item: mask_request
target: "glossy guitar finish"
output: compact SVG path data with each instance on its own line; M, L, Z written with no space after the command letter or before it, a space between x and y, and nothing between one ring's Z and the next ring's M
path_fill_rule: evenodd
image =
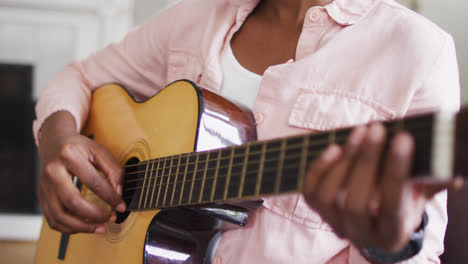
M95 141L104 146L124 165L134 157L141 161L201 150L214 149L255 140L256 131L252 115L222 98L207 91L201 91L189 81L179 81L170 85L143 103L135 102L126 90L117 85L108 85L100 88L93 93L92 104L84 134L92 137ZM45 220L38 245L35 262L41 264L64 263L70 264L97 263L149 263L153 264L172 263L204 263L206 250L211 239L219 230L219 221L205 214L217 215L217 210L168 209L163 211L157 210L132 212L122 224L106 224L107 231L104 235L86 234L71 235L66 247L64 260L59 260L58 257L62 234L50 229ZM83 186L82 194L85 198L100 206L107 206L87 188ZM240 224L245 224L248 211L244 210L237 218L229 219ZM225 218L229 218L229 214L224 214Z

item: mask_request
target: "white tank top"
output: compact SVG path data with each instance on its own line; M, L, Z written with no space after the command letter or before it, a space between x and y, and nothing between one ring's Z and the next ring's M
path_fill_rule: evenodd
M250 110L253 109L260 86L263 77L246 69L238 62L234 55L230 44L229 43L226 51L222 58L223 80L221 91L221 95L225 98L238 105L243 106Z

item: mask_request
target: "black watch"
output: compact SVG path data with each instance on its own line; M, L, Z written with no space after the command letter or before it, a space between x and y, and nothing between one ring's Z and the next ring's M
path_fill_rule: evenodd
M395 263L410 259L419 253L422 248L423 244L425 227L427 226L428 221L428 217L426 212L424 212L421 226L413 233L409 242L400 252L395 253L391 254L387 253L380 249L371 247L365 248L362 251L363 255L371 260L374 260L381 263L388 264Z

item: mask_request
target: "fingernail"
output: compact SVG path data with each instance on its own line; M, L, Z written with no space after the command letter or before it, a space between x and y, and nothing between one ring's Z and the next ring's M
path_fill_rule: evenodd
M95 229L95 233L98 234L104 234L105 232L105 227L103 226L99 226Z
M121 202L116 208L117 211L122 213L125 212L126 208L126 206L124 202Z
M340 147L339 147L335 145L331 145L324 151L322 155L322 159L325 161L330 161L335 159L340 153Z
M463 187L464 185L464 178L460 177L457 176L454 180L454 183L453 184L455 189L459 189Z
M355 128L350 135L348 139L348 144L353 147L356 147L360 145L364 139L367 133L367 128L363 126L362 126Z
M109 222L114 223L115 223L116 219L117 219L117 217L115 213L113 213L109 219Z
M412 140L410 136L406 134L399 134L395 140L393 144L392 149L397 155L405 157L409 155L412 149Z
M372 124L369 129L369 140L371 140L373 142L381 142L384 138L385 133L385 129L383 125L379 123L374 123L376 124Z

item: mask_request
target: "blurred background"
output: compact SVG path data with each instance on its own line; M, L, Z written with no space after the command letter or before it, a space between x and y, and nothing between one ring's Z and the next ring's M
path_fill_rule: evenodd
M31 124L34 117L33 107L47 81L58 71L73 60L84 58L94 51L112 42L118 41L132 28L142 23L151 16L180 0L0 0L0 108L0 121L2 128L0 132L0 193L0 256L7 256L7 263L30 263L34 253L34 243L38 238L42 221L36 195L38 172L38 161L32 137ZM401 0L400 2L433 21L453 36L456 43L462 89L462 103L468 104L468 35L466 31L468 20L465 13L468 8L468 1L462 0ZM15 251L20 243L23 249L20 253ZM8 262L8 256L12 256L12 260Z

